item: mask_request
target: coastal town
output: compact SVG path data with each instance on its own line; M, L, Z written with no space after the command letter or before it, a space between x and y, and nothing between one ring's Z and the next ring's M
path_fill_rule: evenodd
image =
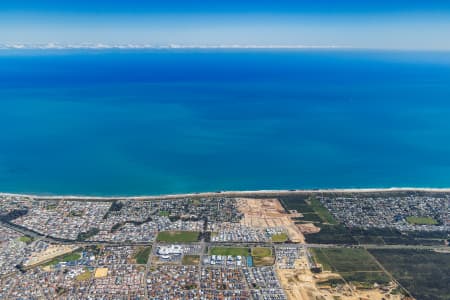
M450 193L379 192L373 193L299 192L288 191L268 193L228 193L224 192L168 197L103 198L99 197L52 197L0 194L0 299L252 299L263 300L320 299L411 299L415 296L377 260L377 251L391 249L392 245L328 242L316 242L317 236L326 237L328 227L367 230L388 229L397 230L406 234L432 234L433 245L393 245L402 249L424 249L450 255L448 245L449 228L448 209ZM361 259L350 266L341 264L342 259Z

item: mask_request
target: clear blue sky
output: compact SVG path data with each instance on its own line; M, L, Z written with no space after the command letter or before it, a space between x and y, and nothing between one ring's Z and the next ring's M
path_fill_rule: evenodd
M62 0L1 0L0 5L0 43L98 43L113 44L122 43L165 45L169 44L200 45L238 44L245 45L336 45L369 48L423 49L450 49L450 1L422 0L400 0L361 0L357 1L343 0L322 0L298 1L278 0L241 1L227 0L192 1L186 0L145 1L129 0L125 1L103 0L78 0L69 4Z

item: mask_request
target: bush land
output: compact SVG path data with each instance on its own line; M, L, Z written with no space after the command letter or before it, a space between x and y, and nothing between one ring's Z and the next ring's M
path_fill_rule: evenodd
M147 264L149 256L153 247L149 246L147 247L139 248L134 257L135 259L137 264Z
M370 251L387 270L417 299L430 300L446 300L450 299L450 253L439 253L434 251L424 250L398 249L372 249Z
M375 283L382 284L386 284L390 282L390 278L380 267L375 260L365 249L359 248L316 248L311 250L315 260L322 265L324 270L329 270L336 273L339 273L346 281L351 282L363 287L370 287Z

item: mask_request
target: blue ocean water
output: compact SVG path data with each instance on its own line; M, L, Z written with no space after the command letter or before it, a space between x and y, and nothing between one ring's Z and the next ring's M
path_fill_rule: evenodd
M226 190L414 186L429 187L450 187L450 53L443 52L355 51L332 50L314 51L219 51L156 50L150 51L0 51L0 192L52 194L117 195L157 194Z

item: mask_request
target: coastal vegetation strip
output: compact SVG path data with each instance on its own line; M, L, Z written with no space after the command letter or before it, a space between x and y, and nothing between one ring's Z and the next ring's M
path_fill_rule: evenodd
M409 192L420 193L426 193L441 194L450 192L450 188L412 188L407 187L403 188L363 188L341 189L335 189L299 190L264 190L242 191L223 191L196 193L174 194L147 196L127 196L119 197L97 196L56 195L47 196L28 194L0 193L0 196L23 197L36 200L61 200L68 201L73 200L77 201L81 200L92 201L107 201L130 200L170 200L188 197L195 199L195 198L212 197L216 196L239 197L282 197L297 196L308 197L312 195L319 195L323 193L341 194L352 193L405 193Z

